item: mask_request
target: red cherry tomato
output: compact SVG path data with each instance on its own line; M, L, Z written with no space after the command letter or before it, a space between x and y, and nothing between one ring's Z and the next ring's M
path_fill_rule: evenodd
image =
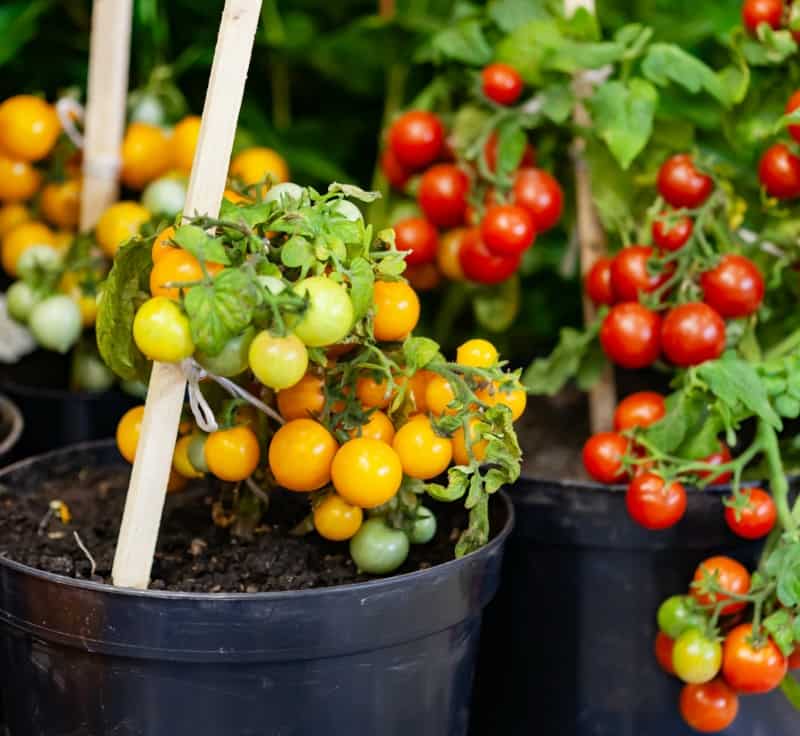
M557 224L561 216L563 208L563 193L556 179L544 170L535 168L522 168L517 172L514 182L512 192L512 202L521 206L528 210L533 219L536 231L540 233L546 231Z
M776 522L777 512L775 504L771 496L760 488L749 488L742 491L747 497L747 505L738 511L730 506L726 506L725 513L726 523L735 534L746 539L758 539L764 537L772 531Z
M407 251L406 262L410 267L429 263L435 260L438 248L438 232L426 219L417 217L412 217L397 222L394 227L397 250Z
M795 670L800 669L800 647L796 647L794 651L788 659L788 670Z
M591 436L584 445L582 455L585 469L592 478L600 482L609 484L619 482L625 479L626 473L622 460L628 451L629 441L619 433L611 432L601 432Z
M533 221L528 211L517 205L492 205L486 211L481 226L481 236L488 249L495 254L505 256L518 256L533 244L536 234Z
M486 97L500 105L512 105L520 98L524 84L519 72L513 67L503 63L494 63L485 67L482 71L482 88Z
M497 159L498 135L493 131L489 136L484 146L484 155L488 169L493 173L496 173ZM528 141L526 144L521 162L519 167L535 167L535 151Z
M742 16L743 24L750 33L756 34L758 27L762 23L767 23L772 29L776 30L780 28L782 23L784 8L784 4L783 0L745 0L742 7Z
M648 427L661 419L666 413L665 399L660 393L649 391L643 391L631 394L621 401L616 408L614 416L614 430L621 431L635 427Z
M661 341L664 354L674 364L680 366L693 366L720 357L725 350L726 336L725 323L718 313L707 304L694 302L677 306L669 311L663 322L661 333Z
M713 189L713 180L707 175L697 170L690 155L686 154L679 154L671 157L664 162L659 170L657 182L659 193L672 206L678 208L696 208L703 204L709 197Z
M727 683L737 692L747 694L759 694L769 692L778 687L789 669L786 658L772 639L767 637L762 642L753 638L753 624L745 623L734 628L726 637L723 647L722 673Z
M800 196L800 157L794 155L784 143L778 143L767 149L762 156L759 165L759 178L762 185L770 196L780 199L792 199Z
M701 277L700 284L704 293L704 301L724 318L736 318L750 315L758 309L763 299L765 290L764 279L756 265L749 259L740 255L730 254L724 256L716 267L704 273Z
M704 463L716 466L723 465L731 462L732 458L730 450L726 444L720 441L720 449L716 452L702 459ZM732 472L727 470L715 475L712 471L700 471L696 474L702 479L709 479L709 483L714 484L720 484L727 483L732 477Z
M600 329L600 339L604 352L614 363L623 367L633 369L646 367L655 362L659 356L661 347L660 342L661 320L659 315L636 302L624 302L613 307L606 316Z
M504 281L518 270L520 262L520 256L502 256L491 252L482 240L479 228L470 228L463 237L459 258L462 270L466 278L472 281L485 284L495 284Z
M680 249L687 243L693 232L693 220L687 216L681 216L670 225L663 219L657 219L653 222L652 229L652 233L653 241L658 248L669 251L675 251ZM669 213L662 213L663 217Z
M467 195L469 188L469 179L466 173L453 164L437 164L428 169L422 176L418 193L419 204L427 219L435 226L444 228L455 227L463 223L467 208Z
M621 250L614 258L611 265L611 282L614 295L621 301L638 301L640 292L647 293L654 291L670 277L667 271L657 274L651 273L648 268L648 263L654 256L654 250L648 246L638 245L632 245Z
M789 114L795 111L800 105L800 89L792 94L788 101L784 113ZM791 135L796 141L800 142L800 125L797 124L788 126L788 130Z
M430 112L418 110L413 110L404 113L393 122L389 130L388 138L390 147L400 165L408 169L415 170L421 169L435 161L442 148L444 137L444 129L438 117Z
M607 257L600 257L591 267L584 280L584 287L587 294L592 301L597 305L611 305L615 303L616 299L611 282L611 269L612 259Z
M709 682L698 684L686 684L682 690L679 705L682 718L692 729L700 733L718 733L728 728L735 720L738 714L739 706L738 696L722 678L717 678Z
M386 148L383 152L381 158L381 169L386 179L392 187L403 190L411 177L411 172L402 165L391 148Z
M706 560L698 566L694 576L694 582L698 584L701 580L713 578L721 592L717 593L700 593L694 583L691 588L691 594L701 605L705 606L718 603L730 599L728 594L741 595L746 595L750 588L750 575L746 568L737 561L725 556L715 556ZM734 601L722 608L722 615L731 615L744 609L747 604L742 601Z
M662 530L673 526L678 523L685 513L687 502L686 490L681 483L674 481L667 485L661 477L653 473L646 472L635 477L629 485L626 495L626 506L629 514L634 521L646 529L651 530Z
M664 633L659 631L656 638L654 647L655 651L655 655L659 665L665 673L675 675L673 664L673 658L674 640Z

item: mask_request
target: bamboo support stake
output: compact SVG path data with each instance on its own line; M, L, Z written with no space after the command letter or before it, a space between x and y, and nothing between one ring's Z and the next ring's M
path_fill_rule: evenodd
M585 142L582 138L577 138L573 149L575 169L577 211L577 231L580 253L581 275L585 276L597 260L607 252L606 236L593 202L590 170L584 156ZM616 390L612 365L607 365L600 379L589 392L589 408L590 428L593 433L609 430L612 426L616 399ZM582 101L591 93L591 86L580 73L575 80L575 88L578 99L573 116L575 125L588 128L592 121ZM565 14L568 18L581 7L592 13L596 13L594 0L565 0ZM584 320L587 325L596 318L596 309L590 298L584 292L583 297Z
M151 375L137 450L129 486L112 572L113 583L118 586L144 589L148 586L187 381L179 365L155 363ZM224 192L233 142L255 35L259 20L261 0L226 0L218 36L203 113L201 128L191 174L184 211L185 217L197 214L217 215Z
M132 0L94 0L93 4L86 108L80 217L80 230L84 232L92 229L105 209L117 199L119 191L118 181L120 148L124 129L129 66L132 7Z

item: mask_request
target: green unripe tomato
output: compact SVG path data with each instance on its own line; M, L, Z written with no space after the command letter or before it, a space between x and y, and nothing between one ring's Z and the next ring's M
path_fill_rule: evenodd
M681 634L675 642L673 653L673 667L677 676L686 683L693 684L701 684L711 681L719 672L722 661L722 648L719 642L711 640L701 631L697 629L688 629Z
M58 270L61 264L62 258L58 251L50 245L34 245L24 251L19 258L17 265L17 272L22 280L31 280L35 278L38 273Z
M409 538L411 544L425 544L431 541L436 534L437 526L437 521L435 516L431 510L423 506L419 506L417 510L417 515L410 533Z
M211 356L198 351L194 357L206 370L213 374L224 377L234 377L239 375L247 369L249 364L248 358L250 346L255 336L255 331L254 327L248 327L244 333L229 340L218 355Z
M293 205L297 205L302 201L305 191L301 186L291 182L283 182L272 186L264 198L264 202L276 202L284 209L291 209Z
M192 355L195 348L192 338L189 320L178 305L166 297L160 296L149 299L138 310L134 318L133 331L135 343L145 356L154 361L176 363Z
M205 457L205 446L208 435L202 432L195 432L192 436L188 448L188 458L190 463L197 471L205 474L209 472L207 463Z
M145 189L142 196L142 203L151 213L161 214L173 219L179 213L183 211L188 186L183 178L172 176L165 176L150 183Z
M82 323L80 310L76 302L66 295L56 295L46 298L34 307L29 317L29 327L34 337L42 347L62 353L66 353L77 341L82 331Z
M671 597L662 603L658 611L657 618L659 629L672 639L676 639L685 631L690 628L703 629L707 620L702 611L698 610L692 597L684 595L677 595Z
M363 217L361 211L356 205L349 201L344 199L339 199L334 205L332 209L341 216L348 220L353 221L363 220Z
M41 297L33 288L23 281L17 281L10 286L6 293L6 301L8 314L15 320L23 324L27 324L34 307L41 301Z
M409 538L402 530L395 529L389 526L383 517L374 517L365 521L357 533L350 541L350 553L353 560L360 571L377 575L390 573L402 565L409 553Z
M308 366L308 354L305 344L295 335L289 334L284 337L273 336L268 330L264 330L253 339L249 347L249 365L256 377L263 385L276 390L288 388L298 383L305 374Z
M290 325L297 336L309 347L323 347L338 342L347 335L353 323L354 315L352 302L345 287L324 276L314 276L302 280L294 286L293 291L302 296L308 295L309 303L307 310L301 315L291 315L289 319Z
M133 380L129 380L120 382L120 387L124 392L141 399L145 399L147 394L147 385L141 381Z
M75 353L72 365L71 384L74 389L79 391L100 392L110 389L114 383L114 374L103 362L98 355L88 352L79 351Z

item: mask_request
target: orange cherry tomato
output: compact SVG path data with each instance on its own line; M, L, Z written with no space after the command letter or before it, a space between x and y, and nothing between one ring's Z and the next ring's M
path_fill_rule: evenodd
M0 153L0 200L7 202L14 202L28 200L37 192L41 183L41 173L27 162L14 160Z
M0 106L0 147L11 157L28 162L38 161L47 156L54 147L61 129L59 119L54 107L41 98L29 95L18 95L7 99Z
M201 120L200 116L188 115L177 123L173 129L171 144L172 156L172 167L188 175L191 171L200 130Z
M169 226L160 232L154 241L152 248L151 255L154 265L165 256L177 250L170 242L175 234L175 227Z
M464 343L457 349L456 362L464 366L479 367L490 367L496 364L499 358L498 350L489 341L481 339L471 339Z
M463 281L465 277L461 264L460 257L460 253L464 236L468 228L458 228L445 233L439 240L439 245L437 253L437 264L442 274L447 278L454 281Z
M323 411L325 402L324 387L324 381L321 377L313 373L307 373L299 382L288 388L278 391L277 396L278 409L282 417L287 421L304 418L312 418Z
M390 389L388 380L384 377L377 381L372 374L366 374L358 377L356 384L356 396L365 408L375 408L384 409L388 407L394 396L394 391Z
M144 188L147 184L163 175L169 170L172 160L172 146L169 138L162 129L157 126L143 122L133 122L129 126L125 134L122 145L122 167L120 175L121 179L126 186L138 190Z
M117 446L121 454L128 462L133 463L139 439L142 419L144 412L144 405L134 407L127 411L120 420L117 426L116 433L116 438Z
M360 507L350 504L339 495L332 493L326 497L323 501L314 507L313 514L314 526L320 536L333 541L344 541L354 536L361 526L363 519L363 512Z
M454 434L452 440L454 462L458 465L468 465L470 462L469 453L467 447L467 442L469 442L474 459L479 462L485 459L488 443L488 439L481 439L476 426L480 421L475 417L471 417L468 421L468 440L465 440L464 428L460 427Z
M491 407L500 404L507 406L511 409L512 420L515 421L521 417L525 410L527 402L527 394L523 388L514 388L509 391L500 388L496 382L491 385L482 387L475 392L477 397L484 403Z
M750 575L746 568L737 561L725 556L715 556L708 559L699 565L694 576L695 583L699 583L704 577L715 577L717 585L724 591L738 595L746 595L750 588ZM718 594L712 593L699 593L695 585L693 585L691 595L702 605L708 605L729 599L724 592ZM746 603L742 601L735 601L725 606L721 611L723 615L730 615L738 612L746 608Z
M278 484L292 491L307 492L319 489L331 481L331 466L339 444L323 425L311 419L302 418L290 421L278 430L273 437L269 447L269 467Z
M150 288L152 296L162 296L176 301L179 300L182 289L176 286L167 286L171 283L192 282L203 280L203 270L199 261L189 252L176 247L172 252L162 256L154 265L150 277Z
M411 477L423 480L431 479L443 473L449 465L453 456L453 444L449 438L440 436L436 434L429 418L424 415L418 415L410 420L396 432L392 446L400 458L404 473Z
M350 438L365 437L378 440L391 445L395 435L395 429L389 417L383 412L379 410L375 410L370 415L366 423L350 431Z
M448 408L448 405L454 401L456 397L451 385L444 377L437 374L432 377L428 383L425 394L425 402L430 412L437 416L447 413L450 414L455 413L455 409Z
M418 371L411 376L410 381L410 395L414 403L415 409L417 413L427 413L429 409L426 396L428 387L431 381L438 375L431 371L422 369Z
M372 438L363 437L350 440L341 446L334 458L331 468L331 477L336 491L348 502L362 508L373 508L388 502L399 491L403 473L400 459L394 449L386 443Z
M222 480L233 482L243 481L250 477L257 467L260 459L260 449L257 436L248 426L236 426L229 429L219 430L210 434L205 442L204 453L206 463L211 473Z
M0 254L3 267L7 274L11 276L17 276L17 265L22 254L31 247L38 245L48 245L53 246L55 242L55 236L51 229L42 223L32 221L21 223L4 235L2 242L2 249Z
M393 282L377 281L374 287L374 302L375 310L373 328L375 338L380 341L399 341L405 339L415 327L419 319L420 313L420 305L418 297L412 288L406 282L400 281Z
M39 202L43 216L51 223L59 228L66 229L77 228L80 211L81 183L79 179L71 179L60 183L53 182L46 185L42 190Z

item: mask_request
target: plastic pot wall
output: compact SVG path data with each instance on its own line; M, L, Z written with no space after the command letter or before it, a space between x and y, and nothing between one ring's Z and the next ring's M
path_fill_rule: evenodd
M653 534L636 526L627 515L623 492L590 483L558 483L524 478L509 492L518 519L506 551L501 588L485 617L474 708L473 736L498 733L508 736L685 736L695 734L680 718L677 707L681 684L661 671L653 653L658 605L670 595L685 593L697 564L713 554L726 554L752 565L761 545L743 541L729 532L723 520L722 489L690 493L687 515L675 529ZM738 720L724 733L730 736L778 736L797 732L798 714L779 693L742 699Z
M489 545L470 556L418 572L366 583L292 593L208 595L131 591L43 573L0 559L0 668L6 727L11 736L305 736L309 734L405 736L460 736L467 731L470 698L482 611L497 589L504 545L512 524L511 506L504 497L506 523ZM120 462L109 443L94 443L58 451L12 466L0 474L1 484L22 491L35 489L43 479L74 472L85 466Z
M104 439L114 435L118 421L125 412L140 401L118 389L97 393L68 391L69 359L52 352L40 350L22 358L17 364L0 366L0 390L17 403L25 419L25 427L11 458L19 459L80 442Z

